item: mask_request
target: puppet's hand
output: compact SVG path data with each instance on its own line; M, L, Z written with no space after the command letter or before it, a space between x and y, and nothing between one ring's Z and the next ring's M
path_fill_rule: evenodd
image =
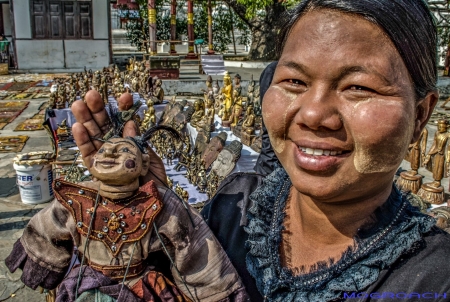
M72 133L79 149L83 157L84 162L87 168L92 167L92 158L104 143L100 139L108 132L111 126L109 122L109 117L106 111L103 100L98 92L94 90L90 90L85 97L86 104L81 99L74 102L71 108L77 122L72 127ZM158 183L166 183L166 177L164 165L158 155L149 149L150 160L148 176L143 177L142 181L146 182L152 179ZM134 121L130 120L125 125L123 131L123 137L129 136L133 137L139 134L139 130Z

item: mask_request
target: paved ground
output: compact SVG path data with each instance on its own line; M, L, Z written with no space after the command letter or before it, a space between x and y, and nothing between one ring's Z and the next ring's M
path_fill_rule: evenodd
M20 196L16 184L16 173L13 167L12 160L17 154L11 153L0 153L0 301L45 301L45 297L37 291L34 291L24 286L20 280L20 271L13 274L9 273L5 266L4 261L10 252L14 243L21 235L24 227L32 216L46 205L27 205L21 202ZM31 100L29 105L23 113L10 124L0 131L0 136L17 135L28 135L30 137L21 153L25 153L33 151L51 151L50 142L46 132L44 130L40 131L26 132L17 132L13 131L17 124L37 113L40 105L47 101L43 99L38 100ZM230 68L230 74L238 73L246 80L250 79L251 73L257 81L262 70L261 68L241 69L243 68ZM436 126L429 126L430 131L428 149L431 145ZM425 175L425 181L431 181L431 173L421 168L421 174ZM450 79L441 80L441 85L450 85ZM442 183L447 189L449 184L448 179L444 179ZM401 167L409 170L409 163L404 162ZM21 80L27 77L30 79L38 76L21 75ZM202 81L206 80L206 76L201 76Z

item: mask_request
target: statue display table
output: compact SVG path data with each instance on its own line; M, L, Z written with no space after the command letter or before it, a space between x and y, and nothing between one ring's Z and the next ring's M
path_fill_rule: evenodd
M243 145L241 156L237 162L235 168L231 173L240 172L254 172L254 167L256 163L259 153L256 152L248 146ZM226 145L229 145L231 141L237 140L240 141L240 138L234 135L230 129L222 126L221 120L216 114L214 120L215 127L215 131L211 133L211 138L218 135L221 132L226 132L228 136L227 137ZM187 130L191 138L191 143L193 147L197 134L197 130L188 123L187 126Z

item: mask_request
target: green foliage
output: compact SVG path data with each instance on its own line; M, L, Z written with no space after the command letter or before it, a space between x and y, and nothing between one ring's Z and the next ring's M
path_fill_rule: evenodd
M258 12L258 11L263 10L268 6L273 5L274 1L272 0L237 0L237 3L244 5L247 9L246 10L246 17L250 19L256 16Z
M231 10L221 1L215 1L213 11L213 22L212 26L213 34L213 49L218 52L226 52L228 49L228 45L232 43L232 28L241 32L241 37L235 42L243 44L249 44L251 40L251 33L247 25ZM147 51L147 46L142 44L144 40L149 40L148 13L147 4L147 0L138 0L139 8L139 19L129 19L126 25L127 32L126 36L132 45L137 47L139 51ZM194 31L195 39L202 39L208 44L208 22L206 1L196 1L194 4ZM157 40L170 40L170 11L164 10L163 6L170 7L170 0L156 0L157 20L157 27L156 32ZM177 21L176 26L177 40L181 40L181 35L187 35L187 12L184 6L186 1L177 1Z
M251 19L255 17L261 17L264 13L264 11L266 7L274 5L274 0L236 0L238 4L244 5L246 8L246 18ZM278 2L282 2L284 6L290 7L301 2L303 0L278 0Z

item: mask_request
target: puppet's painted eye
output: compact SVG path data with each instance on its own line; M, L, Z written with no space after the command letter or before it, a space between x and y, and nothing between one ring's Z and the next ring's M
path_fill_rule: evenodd
M102 148L98 150L98 153L103 153L104 151L104 149Z
M126 147L125 147L121 149L121 152L129 152L129 149Z

